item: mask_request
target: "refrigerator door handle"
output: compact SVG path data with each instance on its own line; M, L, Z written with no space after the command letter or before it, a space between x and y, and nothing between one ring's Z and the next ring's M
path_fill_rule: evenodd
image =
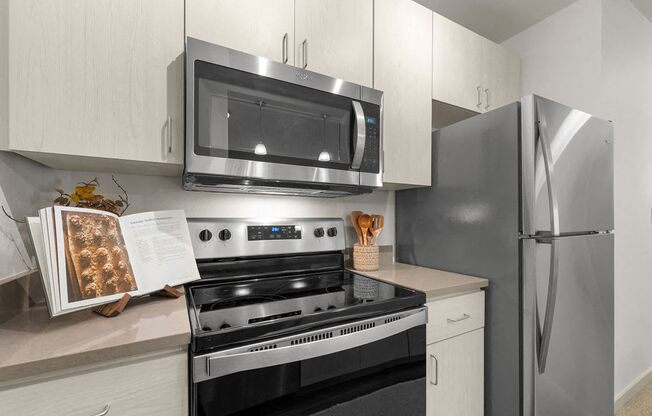
M549 274L546 303L546 307L543 325L543 329L541 329L538 300L536 302L537 345L538 370L540 375L545 372L553 322L557 295L559 263L559 259L557 243L557 239L553 237L545 240L551 245L550 254L550 259Z
M558 201L554 184L554 165L550 143L547 137L545 129L546 126L545 117L541 108L542 107L537 101L536 108L538 121L537 122L537 129L542 151L547 185L549 206L551 234L555 236L559 235L560 230L559 225L559 216Z

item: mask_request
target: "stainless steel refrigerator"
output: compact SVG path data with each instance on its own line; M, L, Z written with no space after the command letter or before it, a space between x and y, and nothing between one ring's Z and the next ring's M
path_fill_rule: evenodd
M613 130L612 123L538 96L528 96L517 102L433 132L432 187L396 192L397 261L489 278L490 283L486 291L485 365L485 416L613 416L614 386L613 374L614 338Z

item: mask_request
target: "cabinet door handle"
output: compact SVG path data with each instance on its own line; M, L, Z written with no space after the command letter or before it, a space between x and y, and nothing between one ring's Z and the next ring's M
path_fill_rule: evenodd
M282 42L282 62L287 64L288 60L288 34L287 32L283 35Z
M455 319L447 318L447 322L450 323L456 323L470 318L471 316L471 315L464 313L462 316L462 317Z
M490 105L489 88L485 89L486 99L486 104L485 109L489 109Z
M482 90L481 86L477 86L477 108L480 109L481 107L481 88Z
M307 39L304 39L304 41L302 43L303 64L303 69L307 68L308 64L307 46Z
M107 403L101 412L94 415L92 416L104 416L108 414L110 409L110 403Z
M168 115L167 122L167 152L171 154L173 150L172 145L172 118Z
M431 363L433 363L433 378L431 378L430 383L430 384L434 385L438 385L438 361L434 354L429 355L431 359Z

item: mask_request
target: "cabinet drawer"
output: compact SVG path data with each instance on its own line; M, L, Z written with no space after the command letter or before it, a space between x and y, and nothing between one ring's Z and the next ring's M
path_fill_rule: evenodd
M0 389L0 415L28 416L37 415L60 416L91 416L101 414L108 416L144 416L148 415L167 416L188 416L188 400L187 353L179 351L170 354L145 357L140 361L99 366L95 368L4 389ZM106 405L110 405L108 412L102 413Z
M428 310L427 339L428 344L445 339L480 328L484 327L484 291L479 291L473 293L427 302Z

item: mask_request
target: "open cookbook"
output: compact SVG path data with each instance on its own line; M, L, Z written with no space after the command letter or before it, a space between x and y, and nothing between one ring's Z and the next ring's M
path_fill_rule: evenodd
M179 210L140 213L120 217L108 212L90 209L55 206L39 210L39 216L26 218L40 268L50 316L55 316L119 300L126 293L136 297L161 290L166 284L173 286L200 279L190 239L185 213Z

